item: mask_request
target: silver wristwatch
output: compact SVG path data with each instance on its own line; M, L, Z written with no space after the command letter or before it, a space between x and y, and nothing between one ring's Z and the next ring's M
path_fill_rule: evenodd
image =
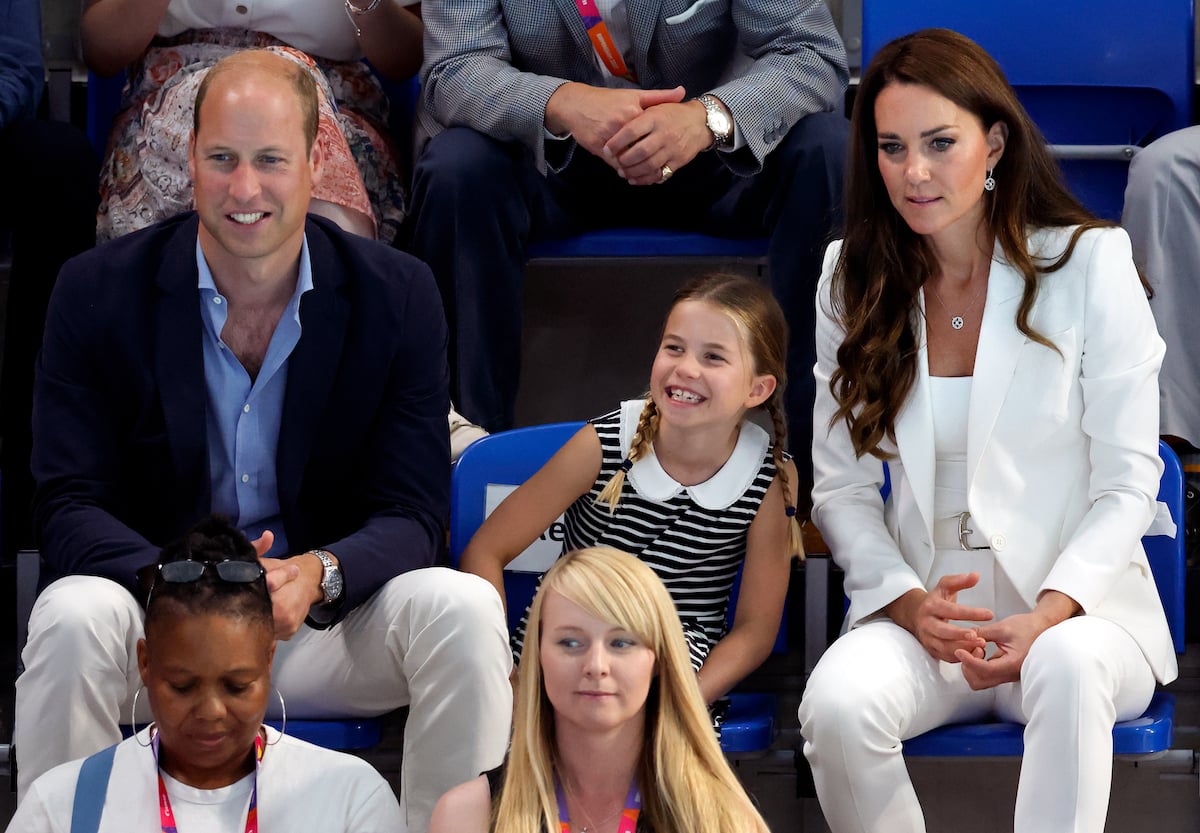
M324 550L316 549L309 552L314 555L322 562L324 570L321 585L323 596L322 604L331 605L341 600L344 590L344 583L342 571L330 555Z
M731 118L723 104L714 96L710 94L703 94L697 98L706 110L706 124L713 136L713 142L710 148L729 148L733 142L734 126Z

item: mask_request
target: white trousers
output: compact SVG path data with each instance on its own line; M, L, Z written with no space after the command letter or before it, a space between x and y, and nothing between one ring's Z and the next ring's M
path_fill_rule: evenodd
M804 747L827 824L834 833L919 833L926 830L923 815L902 756L902 741L948 723L977 720L989 715L1025 724L1025 750L1017 793L1014 830L1024 833L1103 833L1111 784L1113 723L1142 714L1156 689L1152 671L1136 643L1118 625L1095 617L1079 615L1047 630L1035 641L1022 668L1021 681L975 692L964 681L960 665L935 661L911 634L888 619L858 627L835 641L812 672L799 711Z
M485 579L443 568L415 570L393 579L332 629L316 630L303 626L291 640L278 643L272 671L274 684L285 699L289 717L373 716L407 705L410 709L404 735L401 804L410 831L424 833L437 798L445 791L501 763L508 743L512 710L511 661L505 620L497 593ZM143 635L143 611L128 591L109 579L74 575L54 582L39 596L31 616L22 673L17 682L14 739L18 757L18 800L36 777L59 763L82 757L120 740L119 724L130 719L134 695L140 686L135 644ZM139 726L151 720L145 695L137 702ZM278 701L272 696L269 716L277 717Z
M1160 333L1167 347L1160 374L1160 433L1177 436L1200 448L1200 340L1197 336L1196 312L1200 307L1200 282L1196 278L1196 266L1200 261L1200 127L1190 127L1158 139L1131 159L1122 223L1131 239L1135 261L1151 284L1155 293L1150 303Z

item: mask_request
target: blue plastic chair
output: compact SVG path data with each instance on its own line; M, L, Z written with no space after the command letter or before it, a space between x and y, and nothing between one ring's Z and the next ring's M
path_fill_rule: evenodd
M127 74L123 71L111 77L103 77L89 70L87 86L87 135L98 157L103 160L106 156L107 144L113 121L120 109L121 97Z
M465 547L486 516L488 485L518 486L535 473L585 423L571 422L521 428L484 437L467 448L457 462L453 471L451 492L450 559L456 566ZM774 740L776 700L773 695L736 692L730 695L731 705L721 729L721 746L726 754L757 752L769 748ZM510 632L515 628L533 596L541 572L521 572L505 569L505 584ZM786 650L783 627L775 649ZM735 594L729 606L731 617L737 600Z
M1009 0L1000 15L992 4L932 0L862 0L863 67L889 40L929 26L954 29L981 44L1000 64L1023 103L1059 156L1071 189L1093 212L1110 219L1120 219L1129 158L1151 140L1191 123L1191 90L1194 73L1194 0L1145 0L1134 5L1116 0ZM997 177L1002 188L1002 165Z
M1159 500L1168 506L1177 530L1175 537L1147 536L1142 539L1166 614L1175 649L1179 654L1184 652L1184 600L1186 559L1184 535L1184 486L1183 471L1178 456L1164 443L1160 442L1160 454L1165 466L1160 483ZM1012 757L1023 755L1023 725L996 721L968 724L953 724L940 727L903 743L903 754L915 757ZM1141 717L1116 724L1113 731L1114 755L1146 756L1164 752L1172 746L1175 700L1173 695L1160 691L1155 694L1147 710Z
M649 228L612 228L589 231L572 237L541 240L531 245L528 253L530 259L559 259L625 257L716 257L761 259L767 257L767 238L720 238L699 233Z

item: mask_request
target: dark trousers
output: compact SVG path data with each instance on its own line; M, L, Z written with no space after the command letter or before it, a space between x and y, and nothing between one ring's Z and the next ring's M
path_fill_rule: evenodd
M65 123L25 118L0 131L0 224L12 232L12 259L5 322L3 366L0 376L0 472L0 512L4 553L34 544L30 520L33 485L30 469L33 368L40 347L50 293L61 266L70 257L94 246L97 203L98 161L84 134Z
M460 412L492 431L511 428L518 385L523 270L528 242L605 226L651 226L696 230L719 236L738 237L770 236L768 259L771 286L789 321L787 410L791 448L799 453L801 480L811 482L808 462L812 431L815 291L825 245L840 228L848 123L840 114L820 113L804 118L768 157L762 171L752 177L735 176L714 153L701 154L662 185L636 187L626 184L610 167L578 147L565 171L543 177L536 172L531 154L524 146L496 141L468 128L451 128L430 140L415 168L409 244L413 253L430 264L439 283L451 330L452 395Z

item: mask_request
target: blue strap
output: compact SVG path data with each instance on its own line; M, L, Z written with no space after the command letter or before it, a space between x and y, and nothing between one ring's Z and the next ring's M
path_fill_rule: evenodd
M106 794L116 748L115 744L88 757L82 764L76 784L72 813L70 833L94 833L98 830L105 802Z

